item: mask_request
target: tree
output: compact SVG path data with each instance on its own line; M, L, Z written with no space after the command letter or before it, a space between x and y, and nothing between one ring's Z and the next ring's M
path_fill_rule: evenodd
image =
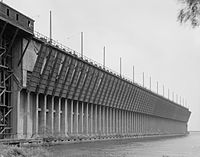
M200 0L178 0L183 6L183 7L179 12L178 16L178 20L180 23L184 23L189 22L194 27L196 27L200 25Z

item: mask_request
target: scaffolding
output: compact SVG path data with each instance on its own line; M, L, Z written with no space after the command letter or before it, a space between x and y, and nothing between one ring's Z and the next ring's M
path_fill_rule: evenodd
M12 74L11 67L11 60L12 60L9 55L9 54L5 53L7 52L6 48L6 44L5 43L5 48L1 42L0 47L0 138L6 138L10 137L11 133L11 113L12 109L11 102L11 78Z

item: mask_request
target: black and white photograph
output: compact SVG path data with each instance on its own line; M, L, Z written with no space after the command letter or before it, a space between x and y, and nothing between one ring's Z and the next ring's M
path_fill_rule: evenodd
M0 0L0 157L200 157L200 25L200 0L146 0L142 1L132 0Z

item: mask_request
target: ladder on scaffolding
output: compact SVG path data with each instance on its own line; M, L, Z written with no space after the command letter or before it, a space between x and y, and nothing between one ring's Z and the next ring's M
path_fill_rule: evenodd
M11 102L11 81L10 79L12 75L12 71L10 69L8 65L9 64L7 59L6 50L6 49L0 46L0 138L6 138L10 136L11 134L11 113L12 109Z

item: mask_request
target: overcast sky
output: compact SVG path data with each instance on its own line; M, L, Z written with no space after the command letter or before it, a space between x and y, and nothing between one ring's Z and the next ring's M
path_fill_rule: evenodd
M161 95L163 83L165 88L165 95L167 98L167 90L170 89L170 97L172 100L172 91L187 100L187 105L192 112L189 122L189 130L200 130L200 43L200 28L193 29L188 25L180 25L177 21L178 10L180 7L176 0L153 0L149 1L127 0L42 0L20 0L16 1L10 0L4 0L4 2L35 20L35 30L45 35L49 36L49 11L52 10L53 22L53 38L59 41L69 47L78 51L80 50L80 32L84 31L84 54L98 62L102 63L103 46L106 45L106 65L115 71L119 71L119 58L122 57L122 73L126 76L132 78L132 66L135 65L135 78L137 82L142 83L142 72L145 72L145 86L149 89L149 77L152 76L152 87L155 92L157 80L159 83L159 91Z

